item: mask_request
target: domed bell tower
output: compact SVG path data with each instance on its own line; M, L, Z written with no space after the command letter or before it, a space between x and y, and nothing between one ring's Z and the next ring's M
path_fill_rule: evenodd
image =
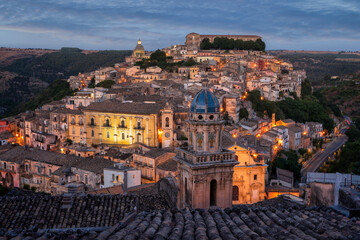
M232 199L232 186L233 168L237 163L234 152L222 149L221 133L224 122L221 120L220 105L215 95L206 88L203 88L193 99L190 106L189 120L187 122L188 144L188 148L178 148L176 151L177 154L175 159L178 163L179 187L180 188L178 202L178 207L207 208L211 206L227 207L231 207Z
M162 148L171 147L173 146L174 131L173 114L174 114L172 109L170 105L167 102L165 106L160 112L161 112L161 127L160 131L161 135L161 142Z

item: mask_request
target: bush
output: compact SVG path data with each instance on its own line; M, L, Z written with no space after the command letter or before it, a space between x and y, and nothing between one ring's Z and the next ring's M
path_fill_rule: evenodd
M30 190L30 185L26 184L24 184L23 187L23 189L28 190Z

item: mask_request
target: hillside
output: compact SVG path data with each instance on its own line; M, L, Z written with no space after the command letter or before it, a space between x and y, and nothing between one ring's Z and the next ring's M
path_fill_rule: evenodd
M125 57L131 54L131 51L126 50L122 51L85 51L75 48L63 48L57 51L51 50L45 50L33 51L34 54L21 55L24 53L17 49L18 56L14 53L3 57L3 64L0 64L0 116L4 116L11 113L14 108L21 103L27 101L44 89L57 79L66 79L72 75L76 75L80 72L88 72L93 71L101 67L111 66L118 62L124 61ZM11 57L14 60L10 61Z
M307 77L309 78L313 85L318 85L329 79L329 76L343 76L357 72L360 70L360 52L355 52L351 53L343 52L321 51L301 51L279 50L274 51L268 51L269 53L279 57L280 58L290 62L293 64L295 70L300 69L305 69L307 73Z

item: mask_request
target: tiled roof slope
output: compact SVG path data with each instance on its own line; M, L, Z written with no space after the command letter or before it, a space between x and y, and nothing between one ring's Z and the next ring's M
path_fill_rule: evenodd
M360 223L336 213L325 207L313 208L308 208L295 204L291 204L290 208L274 207L264 207L255 205L251 206L239 206L228 209L221 209L217 208L206 210L207 209L158 210L150 212L142 212L134 216L131 220L121 222L108 229L96 232L95 229L71 229L66 231L58 232L49 231L45 232L36 231L37 229L30 230L23 232L21 230L15 231L0 230L0 236L8 236L8 238L19 236L17 239L23 239L27 236L32 236L40 239L107 239L111 240L124 239L154 239L158 240L169 239L177 240L184 239L224 239L228 240L243 239L287 239L322 239L326 240L331 239L360 239Z
M129 195L94 195L72 196L72 204L68 207L64 207L65 196L58 196L40 195L28 197L29 196L0 197L0 228L13 229L26 229L36 226L41 229L66 228L100 227L113 226L125 217L128 213L133 212L136 208L142 211L168 208L169 206L162 196L159 194L157 195L145 195L141 196Z

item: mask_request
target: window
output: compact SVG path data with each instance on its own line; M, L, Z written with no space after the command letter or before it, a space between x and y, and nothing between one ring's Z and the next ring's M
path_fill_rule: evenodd
M121 120L121 127L124 128L125 126L125 120Z
M110 134L111 133L107 132L107 138L110 138Z
M7 169L7 166L5 161L3 164L4 165L4 169Z
M73 136L75 133L75 128L73 126L72 131Z
M94 118L91 118L90 122L91 120L90 125L95 125Z
M124 141L125 137L125 133L122 133L122 138Z
M49 169L49 174L51 177L52 173L52 169Z
M115 176L116 175L112 174L112 179L113 183L115 180Z
M88 184L88 177L89 176L85 175L85 184Z
M29 165L26 164L25 167L25 171L28 172L29 170Z
M255 173L254 177L254 180L257 180L257 175Z
M94 130L91 131L91 136L94 137Z
M106 119L106 123L105 124L106 126L110 126L110 120L108 119Z
M83 129L81 127L80 129L80 133L82 136L83 132Z
M232 199L232 201L238 201L239 199L239 190L238 186L233 186Z
M11 166L12 171L16 171L15 170L14 166Z
M169 118L167 116L165 120L166 124L165 122L165 127L169 127Z
M139 122L137 122L137 128L140 129L141 127L141 123Z

